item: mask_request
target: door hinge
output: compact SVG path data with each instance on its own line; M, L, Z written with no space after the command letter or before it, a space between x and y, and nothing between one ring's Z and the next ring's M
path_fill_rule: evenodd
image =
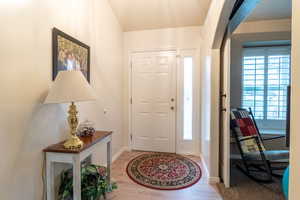
M130 139L132 143L132 139L133 137L131 133L130 138Z
M130 104L132 104L132 98L130 98Z

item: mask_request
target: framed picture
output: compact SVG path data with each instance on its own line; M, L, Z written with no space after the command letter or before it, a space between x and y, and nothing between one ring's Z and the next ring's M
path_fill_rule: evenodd
M70 70L80 70L86 78L89 83L90 81L90 47L67 34L61 31L56 28L53 28L52 35L53 67L53 79L54 81L59 71Z

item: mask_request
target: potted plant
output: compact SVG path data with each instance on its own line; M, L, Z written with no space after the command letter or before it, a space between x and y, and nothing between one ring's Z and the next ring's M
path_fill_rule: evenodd
M106 193L111 191L117 188L116 183L108 184L106 177L107 175L106 168L98 165L89 164L81 168L81 196L82 200L98 200L102 198L100 197L106 198ZM72 169L68 169L61 173L61 181L58 194L59 200L73 200L73 176Z

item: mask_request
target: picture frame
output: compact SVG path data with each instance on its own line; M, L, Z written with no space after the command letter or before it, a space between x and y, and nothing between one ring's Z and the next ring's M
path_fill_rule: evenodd
M72 70L80 70L86 78L90 84L90 47L82 42L67 34L56 28L53 28L52 33L52 60L53 64L52 80L56 80L55 79L59 71Z

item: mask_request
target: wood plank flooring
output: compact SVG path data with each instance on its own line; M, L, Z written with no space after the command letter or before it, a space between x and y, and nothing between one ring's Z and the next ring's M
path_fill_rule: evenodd
M113 181L116 181L118 185L118 189L108 195L108 200L222 200L222 198L219 194L216 185L209 185L207 175L202 169L202 176L199 182L192 186L188 188L180 190L170 191L155 190L144 187L139 185L135 183L127 176L126 171L127 163L136 156L137 156L143 152L125 152L112 164L112 177ZM200 157L188 157L192 159L197 162L201 167Z

